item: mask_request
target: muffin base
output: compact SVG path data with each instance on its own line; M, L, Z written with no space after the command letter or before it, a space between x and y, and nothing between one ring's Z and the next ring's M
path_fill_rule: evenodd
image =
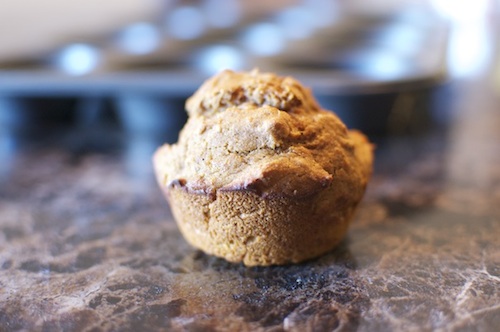
M344 237L362 193L328 187L307 197L263 196L247 190L219 190L212 194L190 192L186 187L173 186L164 189L176 221L182 234L190 244L208 253L236 263L241 262L247 266L257 266L278 265L301 262L321 255L331 250L339 244Z

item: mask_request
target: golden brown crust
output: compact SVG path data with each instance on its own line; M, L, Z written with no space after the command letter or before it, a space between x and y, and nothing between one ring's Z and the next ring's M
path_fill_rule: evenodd
M155 154L154 163L158 181L168 198L175 217L183 234L190 243L208 252L235 262L243 261L247 265L285 264L311 258L331 249L343 238L355 207L361 199L371 173L372 147L364 135L355 131L348 131L343 123L331 112L320 109L310 92L293 79L255 72L247 73L236 73L225 71L206 82L186 103L190 118L181 133L177 144L160 147Z
M260 73L257 69L250 72L234 72L227 70L209 79L198 89L192 97L187 100L186 106L189 116L202 115L206 116L212 113L224 112L227 108L244 105L263 106L268 106L276 108L286 112L291 112L301 109L307 111L315 111L320 108L309 90L304 88L299 82L290 77L280 77L270 73Z

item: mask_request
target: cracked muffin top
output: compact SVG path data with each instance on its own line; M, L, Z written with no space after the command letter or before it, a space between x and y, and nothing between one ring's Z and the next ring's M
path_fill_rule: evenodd
M249 190L261 195L309 196L332 184L348 186L352 183L366 183L371 171L372 147L363 134L356 131L349 131L334 113L321 109L309 90L294 79L256 71L239 73L227 70L207 80L186 103L189 119L182 131L176 144L163 146L155 153L154 162L158 180L162 186L180 186L191 192L211 194L218 190Z

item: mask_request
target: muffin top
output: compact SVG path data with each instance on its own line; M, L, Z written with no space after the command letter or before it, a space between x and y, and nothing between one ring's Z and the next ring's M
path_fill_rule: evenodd
M180 133L178 143L171 145L164 145L155 153L154 162L158 180L163 187L180 186L191 192L211 194L218 190L249 190L261 195L281 195L299 197L309 196L333 183L348 186L352 183L357 187L365 185L371 172L372 146L361 133L347 130L345 126L334 113L321 109L309 90L294 79L256 71L238 73L227 70L207 80L186 103L189 119Z
M320 108L308 89L304 88L299 82L290 77L280 77L271 73L260 73L257 69L250 72L235 72L226 70L208 80L196 91L192 97L188 99L186 106L189 116L200 115L208 116L212 113L216 113L223 112L231 107L256 108L266 106L272 107L288 113L298 111L315 112Z

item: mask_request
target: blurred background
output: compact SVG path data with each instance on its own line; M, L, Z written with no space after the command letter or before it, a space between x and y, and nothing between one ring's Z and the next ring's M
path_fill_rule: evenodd
M363 130L374 140L392 135L417 134L435 126L445 125L453 115L446 105L453 91L453 82L467 78L484 69L484 64L490 62L494 49L491 14L497 11L500 1L492 0L208 0L99 0L76 1L50 0L0 0L0 155L5 157L25 141L43 141L62 131L69 132L65 143L73 149L101 149L120 145L126 140L131 159L150 154L159 143L176 141L178 132L186 120L184 101L206 78L223 69L248 70L253 68L294 76L311 88L323 107L334 110L350 127Z

